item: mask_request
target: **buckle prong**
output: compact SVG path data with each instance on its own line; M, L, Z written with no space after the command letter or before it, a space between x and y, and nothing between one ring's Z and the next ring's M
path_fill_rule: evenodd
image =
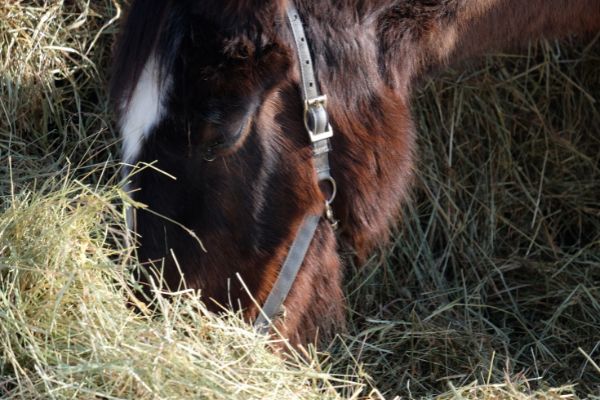
M305 110L309 109L308 108L320 105L324 107L325 108L327 107L328 101L327 95L322 95L311 99L307 99L305 102Z

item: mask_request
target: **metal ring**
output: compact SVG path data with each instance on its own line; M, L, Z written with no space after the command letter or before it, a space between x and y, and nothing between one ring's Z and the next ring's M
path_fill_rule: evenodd
M326 199L326 204L331 205L335 199L337 194L337 184L334 178L330 176L320 179L319 183L323 182L327 182L331 185L332 193L330 194L328 199Z

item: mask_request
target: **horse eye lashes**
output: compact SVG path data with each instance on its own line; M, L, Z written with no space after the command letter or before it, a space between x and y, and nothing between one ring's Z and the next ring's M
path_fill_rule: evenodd
M216 140L209 143L207 147L210 148L216 148L225 144L225 141L221 139L217 140Z

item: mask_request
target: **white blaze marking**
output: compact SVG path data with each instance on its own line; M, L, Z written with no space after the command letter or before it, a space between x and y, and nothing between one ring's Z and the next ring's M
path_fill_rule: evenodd
M169 78L165 78L164 82L160 82L160 71L155 56L150 56L135 87L129 102L125 101L121 107L120 129L123 140L122 145L123 158L124 162L132 165L136 163L138 157L144 141L148 136L153 128L160 122L165 112L164 104L170 84ZM126 224L130 231L135 229L135 210L129 205L126 209ZM129 233L126 238L128 248L134 243ZM124 168L122 172L126 175L130 172L130 168ZM130 184L126 184L125 191L129 192L131 189Z
M159 67L155 57L151 56L147 62L133 92L130 101L123 103L120 122L121 134L123 138L122 148L123 154L123 158L126 163L133 164L137 161L143 142L147 138L151 131L160 121L164 115L165 109L164 104L169 86L169 82L167 78L161 85L160 78Z

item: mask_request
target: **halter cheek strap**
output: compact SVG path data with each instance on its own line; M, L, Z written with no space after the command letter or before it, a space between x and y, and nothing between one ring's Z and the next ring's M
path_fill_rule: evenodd
M305 218L296 236L276 281L254 324L260 333L267 333L269 329L270 321L279 313L284 302L287 297L302 264L317 227L320 219L320 215L310 215Z
M304 124L311 142L313 160L319 185L324 192L326 198L324 216L332 225L335 230L337 222L334 218L331 205L336 195L337 189L335 181L330 173L329 153L331 149L329 140L333 135L326 108L327 104L327 96L319 94L312 59L301 19L295 7L291 3L287 10L287 19L292 31L299 61L301 78L301 92L304 105ZM271 321L279 314L306 256L310 244L315 234L321 215L308 215L304 219L297 233L275 283L264 304L254 324L255 328L261 333L265 333L269 331Z
M329 139L333 136L333 131L329 122L328 114L326 109L327 103L327 96L319 93L313 66L313 62L303 26L302 21L295 7L291 3L287 10L287 18L291 28L293 35L299 63L301 78L301 85L302 97L304 104L304 124L309 136L313 150L313 158L319 182L332 180L330 173L330 168L328 154L331 150Z

